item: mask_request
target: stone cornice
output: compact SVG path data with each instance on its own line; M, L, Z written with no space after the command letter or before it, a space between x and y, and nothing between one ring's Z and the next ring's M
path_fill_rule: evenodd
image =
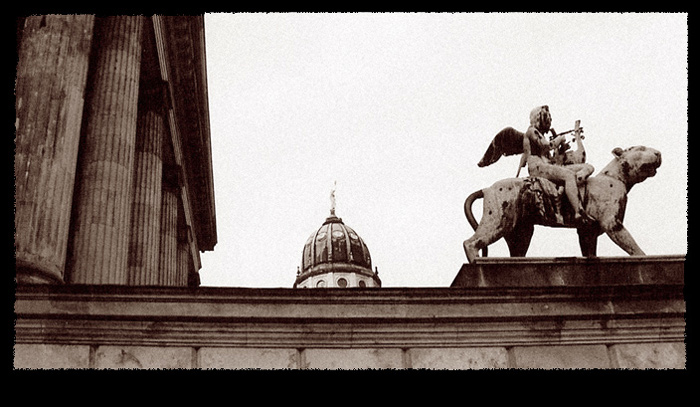
M120 343L136 345L200 346L351 347L369 345L391 347L416 346L506 346L517 344L550 344L628 342L683 340L685 307L682 284L645 285L595 287L437 288L302 289L172 288L109 286L19 286L16 292L16 339L18 343L49 343L82 344Z
M186 175L189 180L189 197L193 204L192 206L199 249L203 251L212 250L217 241L210 132L203 16L157 16L164 26L166 47L171 75L173 103L181 132L183 155L186 165Z

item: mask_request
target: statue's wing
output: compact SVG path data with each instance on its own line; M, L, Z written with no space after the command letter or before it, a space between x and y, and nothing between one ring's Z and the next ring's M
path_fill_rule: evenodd
M507 127L500 131L493 139L483 157L477 164L480 167L484 167L492 164L500 159L500 157L504 155L509 156L523 153L523 141L524 133L517 130L511 127Z

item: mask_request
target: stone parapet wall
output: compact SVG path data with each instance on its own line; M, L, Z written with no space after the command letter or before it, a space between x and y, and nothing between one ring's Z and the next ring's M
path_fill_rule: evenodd
M629 369L685 369L685 345L682 341L615 344L493 347L343 348L308 348L304 349L252 347L185 347L102 345L16 344L14 368L23 369L257 369L266 370L289 369L412 369L455 370L478 369L608 369L618 368Z
M276 369L404 369L557 368L685 368L685 304L682 281L657 281L651 284L575 286L467 287L445 288L262 289L187 287L73 286L28 285L17 288L15 368L123 368Z

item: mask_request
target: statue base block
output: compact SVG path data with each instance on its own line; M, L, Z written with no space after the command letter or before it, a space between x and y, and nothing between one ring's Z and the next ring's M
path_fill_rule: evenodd
M665 284L684 285L684 275L685 255L664 255L659 256L591 257L516 257L496 258L480 257L473 263L463 265L452 283L450 288L467 287L499 287L600 286L638 285L652 284L661 285Z

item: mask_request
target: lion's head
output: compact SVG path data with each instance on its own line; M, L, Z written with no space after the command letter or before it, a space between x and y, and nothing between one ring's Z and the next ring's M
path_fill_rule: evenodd
M539 132L543 134L547 133L550 129L552 119L547 105L535 107L530 113L530 125L536 128Z
M643 146L634 146L624 150L620 148L615 148L612 152L620 166L621 174L625 178L625 183L629 186L643 181L649 177L653 177L656 173L657 168L661 165L661 153L657 150Z

